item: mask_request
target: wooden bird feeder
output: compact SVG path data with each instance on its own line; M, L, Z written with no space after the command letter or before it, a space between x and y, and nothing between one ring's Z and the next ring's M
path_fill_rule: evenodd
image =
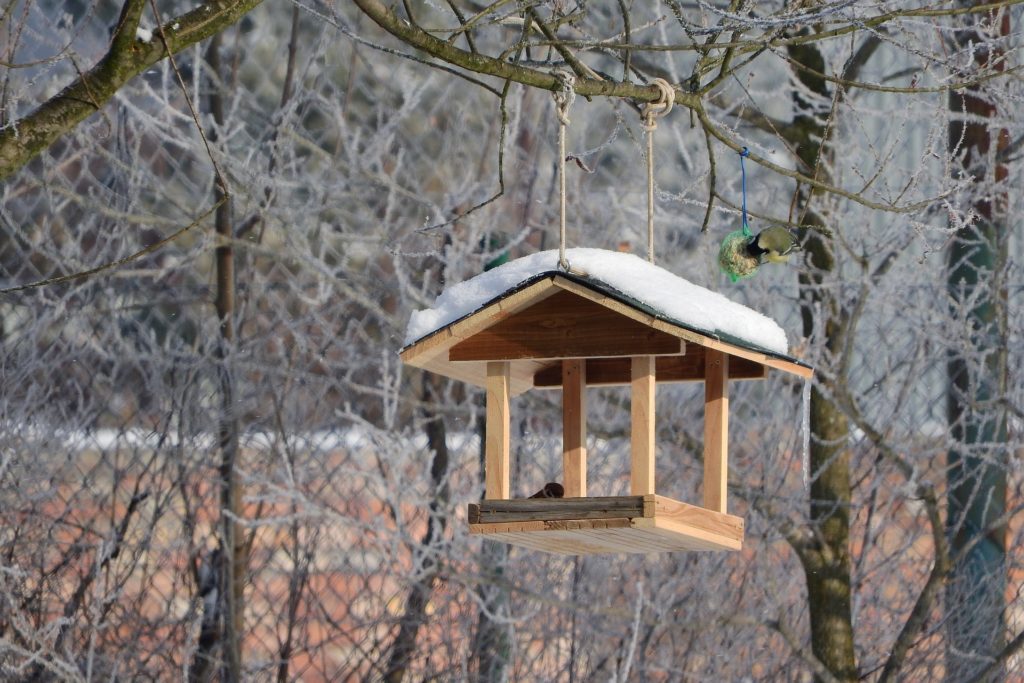
M401 359L410 365L486 388L485 499L469 505L470 532L501 542L559 554L632 553L691 550L740 550L743 539L744 519L727 513L726 496L728 460L728 381L763 379L770 368L809 378L814 370L796 359L773 353L733 337L673 320L592 277L554 270L532 276L465 316L412 342L401 351ZM655 493L655 387L658 382L704 381L705 387L703 506L681 502ZM536 387L563 390L563 498L510 498L510 398ZM586 387L628 385L631 390L631 483L629 496L593 497L587 496L586 427Z

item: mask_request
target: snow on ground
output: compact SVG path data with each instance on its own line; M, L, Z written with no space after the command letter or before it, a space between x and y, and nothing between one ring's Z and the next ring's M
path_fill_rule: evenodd
M784 355L789 352L785 333L775 321L720 294L694 284L633 254L586 248L574 248L566 251L571 273L600 282L649 307L666 318L709 333L730 335L767 350ZM410 344L473 312L510 289L539 274L558 270L558 250L550 250L520 258L445 289L432 308L413 313L407 328L405 344Z

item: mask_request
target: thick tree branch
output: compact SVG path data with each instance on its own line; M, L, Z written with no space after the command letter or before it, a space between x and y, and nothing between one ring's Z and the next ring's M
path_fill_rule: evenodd
M96 65L34 111L0 131L0 179L4 179L22 167L61 136L96 111L130 80L167 56L162 41L143 42L135 36L145 0L128 0L124 6L107 53ZM167 22L163 27L169 50L174 54L223 30L260 4L263 0L237 0L225 3L213 0Z

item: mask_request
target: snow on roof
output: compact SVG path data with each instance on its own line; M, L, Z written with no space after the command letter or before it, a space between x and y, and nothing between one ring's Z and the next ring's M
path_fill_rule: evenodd
M656 315L712 335L726 335L776 354L786 355L789 349L785 333L775 321L720 294L694 284L633 254L589 248L567 249L566 257L570 264L570 273L590 281L601 283L652 310ZM431 308L413 313L408 324L405 341L406 346L475 311L526 281L548 272L558 272L558 250L549 250L517 259L445 289Z

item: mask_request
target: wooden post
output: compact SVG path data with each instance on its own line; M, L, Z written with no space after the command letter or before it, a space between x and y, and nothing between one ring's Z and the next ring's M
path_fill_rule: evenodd
M655 494L655 356L634 356L631 361L631 495Z
M485 499L508 500L510 495L510 363L506 361L487 362L486 408L485 481Z
M705 348L704 484L704 508L723 513L727 512L728 434L728 371L729 357L726 353Z
M582 359L562 360L563 422L563 473L565 497L585 497L587 493L586 434L586 361Z

